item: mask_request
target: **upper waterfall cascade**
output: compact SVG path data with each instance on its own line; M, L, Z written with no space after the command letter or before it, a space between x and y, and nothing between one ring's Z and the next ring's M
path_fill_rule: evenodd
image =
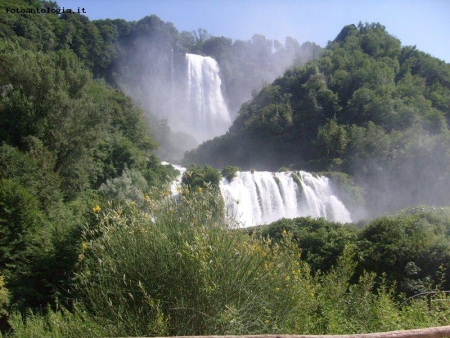
M334 192L327 177L314 175L305 171L291 172L263 172L253 171L251 172L237 172L235 177L230 181L222 177L220 184L220 190L225 203L225 210L227 217L241 227L247 227L269 223L282 218L290 218L310 216L314 218L323 217L330 221L337 221L343 223L352 222L349 211ZM171 188L173 195L177 194L177 188L181 183L181 178L186 168L175 166L180 172L178 179L173 183Z
M213 58L192 54L186 54L187 82L187 87L188 112L184 118L184 123L188 131L199 143L225 133L231 125L231 119L221 89L221 80L219 74L219 67L217 63Z

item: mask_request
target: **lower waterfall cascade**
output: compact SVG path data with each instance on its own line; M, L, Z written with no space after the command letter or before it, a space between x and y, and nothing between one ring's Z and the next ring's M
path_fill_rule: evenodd
M249 227L273 222L282 218L308 217L319 218L323 217L330 221L335 221L343 223L348 223L352 221L349 211L333 190L327 177L314 175L305 171L290 172L242 171L237 173L230 181L225 178L221 179L219 187L225 203L225 210L226 216L240 227ZM173 195L177 195L181 182L182 175L186 169L180 166L173 165L181 173L176 180L171 183L171 191Z

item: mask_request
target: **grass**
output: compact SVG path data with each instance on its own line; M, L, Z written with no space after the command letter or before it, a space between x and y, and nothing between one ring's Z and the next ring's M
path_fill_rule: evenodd
M71 336L75 332L80 336L139 336L253 334L341 334L373 332L443 325L449 324L450 304L444 293L438 296L442 301L434 303L418 298L402 304L394 296L394 290L383 285L375 290L375 275L365 273L356 284L350 283L355 269L352 257L358 249L348 245L334 267L325 273L312 273L309 265L300 259L301 252L290 233L284 231L282 240L276 243L270 240L227 228L217 190L206 188L198 191L187 191L176 200L169 198L146 199L146 206L142 208L133 203L113 207L101 206L102 211L96 213L98 221L95 226L86 227L81 250L79 272L75 280L73 291L83 311L77 310L73 313L48 311L46 315L29 316L25 321L16 316L12 321L18 337L37 332L39 336Z

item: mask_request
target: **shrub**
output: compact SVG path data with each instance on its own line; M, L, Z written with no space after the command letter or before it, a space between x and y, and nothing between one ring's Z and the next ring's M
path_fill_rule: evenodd
M114 200L117 202L133 201L142 204L144 201L144 192L148 189L148 185L146 180L140 172L136 170L125 169L122 173L122 175L113 179L108 179L106 183L101 185L99 192L107 199Z
M360 251L361 261L359 270L375 271L378 276L385 274L387 282L398 285L398 291L403 292L410 296L422 292L427 291L439 284L448 291L450 287L450 273L449 269L450 255L450 221L448 208L438 208L434 211L427 208L413 208L392 217L381 217L371 222L360 234ZM444 268L444 283L440 282L440 272Z
M15 313L11 316L10 321L12 328L10 335L14 337L22 337L26 338L35 337L71 337L75 338L82 337L100 337L111 336L108 328L100 325L88 317L87 313L78 309L74 314L66 310L60 309L55 311L48 308L45 314L39 313L35 314L31 313L24 319L20 313Z
M24 285L22 280L30 275L30 262L33 258L33 254L45 241L41 229L44 218L39 209L37 199L27 191L24 187L12 180L6 179L0 179L0 269L6 278L9 288L17 300L23 301L33 293L33 285Z
M221 176L219 171L209 166L204 166L203 168L198 166L190 166L185 172L182 178L182 183L186 186L192 191L193 190L203 189L209 187L218 188L220 182Z
M4 276L0 275L0 318L6 313L5 308L5 306L7 306L9 302L9 292L5 286L4 280Z
M244 230L227 230L223 217L212 214L208 208L211 198L217 196L213 188L200 192L185 193L176 200L165 198L148 200L146 210L132 204L106 209L98 213L98 225L85 230L80 260L81 268L75 284L78 296L96 323L108 329L108 333L115 336L144 335L205 335L282 333L319 334L359 333L420 327L445 324L450 313L450 306L446 303L428 307L426 299L417 299L401 306L394 298L394 291L386 287L384 283L375 284L375 274L363 273L358 281L352 282L356 265L354 257L357 251L355 244L338 245L336 264L325 272L312 273L309 265L302 260L299 245L290 232L282 228L277 241L253 235L247 235ZM322 228L323 224L309 220L310 227Z
M269 237L275 242L280 242L283 238L283 233L287 231L292 234L294 240L301 252L301 258L309 263L314 272L319 270L327 272L337 264L337 260L343 253L345 246L356 244L358 237L358 233L355 227L351 225L343 225L337 222L330 222L323 218L316 219L309 217L303 217L292 219L282 219L267 225L247 229L248 232L263 237Z
M236 166L228 166L224 168L223 168L221 172L221 175L226 178L229 182L235 177L237 172L241 170L242 169Z
M295 247L278 245L272 246L265 242L225 228L222 217L215 217L205 207L211 202L209 194L216 195L212 189L196 195L181 196L177 203L149 201L154 222L149 219L149 213L143 213L131 205L118 209L107 210L99 220L98 229L86 232L86 248L84 255L82 272L78 276L77 288L91 313L116 329L115 335L185 335L261 332L281 332L284 318L281 314L292 309L296 304L289 295L289 288L297 289L310 282L298 273L299 266Z

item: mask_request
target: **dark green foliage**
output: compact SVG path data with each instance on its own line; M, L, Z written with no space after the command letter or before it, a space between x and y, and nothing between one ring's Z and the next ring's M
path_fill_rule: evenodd
M95 204L96 198L86 199L87 193L68 204L63 203L63 194L60 187L61 179L53 170L55 158L36 138L29 138L29 151L23 152L5 144L0 147L0 189L2 193L0 205L2 236L5 242L0 245L1 250L6 250L2 258L2 269L11 292L12 304L18 310L25 311L26 307L38 308L46 303L54 303L57 299L64 304L71 275L76 265L80 239L80 228L83 223L90 221L89 216L91 206Z
M0 316L4 316L7 312L5 310L6 305L8 305L9 301L9 292L5 286L4 281L4 276L2 275L0 275Z
M184 163L206 164L219 167L232 164L246 169L275 170L281 166L312 171L340 171L353 176L356 183L364 189L372 217L417 203L445 205L448 198L447 193L450 189L449 170L450 166L448 121L450 112L448 108L450 69L449 65L411 47L401 47L399 40L389 34L382 25L376 23L346 26L334 41L330 42L321 56L302 67L288 69L282 77L267 85L250 101L242 105L239 114L227 135L205 142L199 147L186 153Z
M7 144L0 145L0 178L14 179L28 190L37 200L39 204L39 208L48 214L51 214L52 206L60 201L63 195L60 190L61 178L53 171L55 164L55 157L49 150L45 148L40 140L34 137L29 137L26 139L27 149L24 153L18 149Z
M83 309L76 307L76 310L72 312L64 309L59 309L55 310L50 308L45 309L44 313L30 313L24 321L22 314L16 312L11 315L10 320L13 332L8 332L7 337L71 337L75 338L82 337L101 337L112 336L108 328L93 321Z
M14 50L3 51L2 56L4 62L2 62L3 83L7 89L3 91L2 104L0 111L2 133L0 139L23 150L26 137L34 137L40 140L47 149L51 152L55 159L53 171L62 177L66 187L79 191L85 188L88 183L89 175L92 170L92 151L104 135L109 122L108 116L94 101L88 93L89 87L89 73L83 69L83 65L69 52L62 52L50 55L20 50L10 46Z
M448 262L450 262L450 214L448 208L433 208L420 207L409 209L397 216L379 218L375 220L362 230L360 235L361 255L360 269L376 272L380 277L383 273L389 283L396 283L399 290L411 295L426 291L431 288L440 287L449 289L450 274L448 268Z
M0 267L11 297L10 308L26 313L30 309L42 309L60 304L71 308L73 296L69 296L69 287L78 264L81 251L81 228L94 222L96 214L92 208L101 202L95 190L108 180L120 176L127 170L135 172L150 186L161 185L176 175L173 167L161 165L160 160L150 153L158 146L149 134L149 129L143 115L121 91L109 89L103 80L93 80L94 76L104 75L115 56L114 51L105 52L107 44L113 44L119 34L127 33L127 25L120 20L100 24L99 28L85 17L78 15L62 15L18 14L6 13L5 6L13 8L39 8L41 3L29 1L7 1L0 10L0 59L0 168ZM42 3L43 6L57 7L57 3Z
M336 265L338 257L342 255L345 247L357 241L357 229L352 225L343 225L339 223L329 222L324 219L300 218L294 219L283 219L267 225L249 229L250 234L251 232L263 237L269 237L276 241L280 241L286 232L290 233L301 251L301 259L307 261L310 265L313 271L329 271L332 267Z
M38 202L35 197L31 194L20 184L8 179L1 179L0 184L0 239L0 268L2 272L6 277L8 281L13 278L20 279L20 275L24 273L32 251L32 247L39 244L39 236L33 241L33 234L39 232L39 227L44 218L39 209Z
M209 166L204 166L203 168L198 166L192 166L187 169L182 178L182 183L188 187L189 189L194 191L200 189L207 187L212 187L218 189L221 177L220 171Z
M447 125L450 115L450 72L448 65L412 47L404 47L379 24L347 26L323 53L317 45L287 38L284 45L256 34L249 42L211 36L206 30L179 33L174 26L152 15L136 22L101 20L92 22L82 15L35 15L6 13L6 8L57 7L56 2L7 0L0 9L0 315L9 314L17 336L39 335L98 336L137 334L252 333L343 333L444 324L448 311L441 306L438 312L421 300L400 308L381 280L410 295L423 290L449 288L449 218L447 209L408 210L396 216L374 220L364 229L309 218L286 220L255 230L269 241L227 229L218 187L222 175L210 166L189 168L182 180L187 187L175 202L163 185L177 174L173 167L162 165L153 153L157 146L151 135L167 143L166 152L191 141L187 135L171 134L166 122L148 118L116 87L121 84L150 115L168 99L169 87L160 86L165 93L149 92L139 79L171 79L171 67L182 67L186 51L212 56L219 62L226 96L234 109L247 98L254 87L253 100L244 104L230 133L202 146L204 153L192 152L186 157L201 164L212 153L229 181L239 168L228 166L236 163L245 168L313 167L332 171L331 177L348 195L348 201L361 195L349 177L335 172L341 170L386 189L411 192L408 200L395 196L397 204L374 193L367 197L387 209L422 200L424 191L429 193L428 200L444 203L449 185L449 139ZM276 78L293 59L296 66L271 85L261 85L264 80ZM387 184L386 177L395 177L397 184ZM108 208L106 198L115 198Z
M82 225L90 221L91 207L98 199L85 193L83 197L68 204L63 204L61 200L53 200L52 205L46 211L32 191L33 187L28 190L19 182L27 176L18 176L13 179L0 179L0 224L1 228L0 259L0 268L6 279L11 295L11 303L15 309L22 311L29 307L39 308L44 304L58 302L65 303L68 297L68 289L72 273L76 267L80 245L80 232Z
M224 177L230 182L235 177L237 172L241 170L239 167L233 166L228 166L223 169L222 168L221 175Z
M276 242L280 241L286 232L291 233L294 241L302 252L301 258L309 263L312 269L316 274L319 270L327 272L337 263L337 259L343 252L345 247L352 246L357 247L357 252L353 258L355 266L354 274L351 279L355 281L367 272L372 272L376 274L378 283L382 282L395 288L397 297L403 293L410 296L423 292L441 288L447 291L450 287L450 274L449 270L450 254L450 213L449 208L436 207L415 207L403 211L395 215L375 219L359 230L353 225L342 225L338 223L329 222L323 219L300 218L294 219L283 219L268 225L246 230L258 236L269 237Z
M130 99L118 91L111 90L91 80L89 72L83 69L83 65L69 52L63 52L47 55L18 50L5 52L2 71L5 76L2 80L5 85L4 94L0 111L2 132L0 139L23 150L26 146L29 137L37 138L50 153L48 162L53 158L53 167L47 167L62 178L63 188L67 196L72 198L79 192L90 186L97 187L108 178L120 175L124 167L135 167L145 170L151 169L146 159L150 151L156 148L156 144L148 135L142 113L132 105ZM46 74L45 78L37 74ZM159 179L165 180L165 175Z
M151 187L157 187L165 184L172 181L179 173L173 166L169 165L162 165L159 158L153 154L151 154L146 158L145 165L140 171Z
M262 334L290 332L301 334L342 334L350 332L371 332L446 324L449 311L446 294L439 293L432 298L441 302L430 302L420 297L402 304L396 301L394 290L382 281L377 288L375 273L358 273L357 264L364 255L356 244L361 233L352 227L309 218L279 221L264 228L253 229L253 235L248 237L248 230L238 231L217 227L223 220L213 216L204 207L215 192L210 189L200 194L181 195L175 204L167 198L149 202L147 211L156 218L149 223L148 215L131 205L117 209L107 209L99 219L98 226L87 230L81 270L77 277L76 283L79 299L83 300L94 322L110 330L112 336ZM384 244L374 241L373 248ZM415 267L410 264L408 270L413 271Z
M7 13L7 8L17 8L21 9L40 8L40 0L34 0L26 1L20 0L7 0L2 3L2 7L0 9L0 37L4 40L11 40L23 47L35 51L42 51L46 52L55 49L56 39L50 20L44 19L43 15L18 14Z
M344 155L344 152L349 141L345 127L337 124L336 120L329 120L323 127L319 127L317 138L317 143L316 145L320 148L324 149L324 157L333 159L341 157Z

